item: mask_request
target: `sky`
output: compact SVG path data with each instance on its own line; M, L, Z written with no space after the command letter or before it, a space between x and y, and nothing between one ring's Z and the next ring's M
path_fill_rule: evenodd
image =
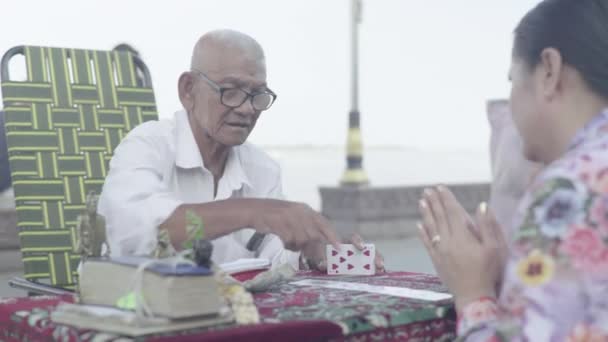
M137 48L151 71L160 118L169 118L181 107L177 95L177 79L182 72L188 69L192 48L199 36L212 29L229 28L250 34L262 44L266 52L269 86L279 95L276 104L261 116L249 141L262 145L343 145L346 139L347 117L350 104L350 0L184 0L162 1L127 0L1 0L6 14L0 22L0 49L2 53L15 45L36 45L107 50L124 41ZM401 146L422 149L455 149L486 150L490 133L485 110L486 100L508 97L510 87L507 76L510 62L513 29L521 18L539 0L465 1L441 0L364 0L360 30L360 106L364 144L371 146Z

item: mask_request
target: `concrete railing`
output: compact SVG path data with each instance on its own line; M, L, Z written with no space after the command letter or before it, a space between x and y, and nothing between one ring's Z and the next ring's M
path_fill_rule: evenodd
M425 186L396 186L394 187L342 187L332 188L326 187L320 188L323 214L328 217L336 229L343 235L358 233L367 238L387 238L411 236L415 231L415 222L419 220L418 209L418 203ZM474 184L458 184L448 185L462 204L468 211L473 212L479 203L489 199L490 187L489 183L478 183ZM16 228L17 216L14 208L0 209L0 250L16 250L20 247Z
M394 187L320 187L322 212L342 235L348 235L354 233L360 234L365 238L382 238L405 237L412 235L415 231L415 222L419 220L418 203L423 191L427 186L398 186ZM458 184L448 185L448 186L468 212L473 212L481 201L488 201L490 192L490 183L477 183L475 184Z

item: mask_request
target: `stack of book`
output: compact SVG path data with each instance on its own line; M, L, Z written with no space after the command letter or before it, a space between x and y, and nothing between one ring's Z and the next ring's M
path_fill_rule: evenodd
M51 315L53 321L86 329L92 329L132 336L136 336L227 324L234 321L230 310L221 296L218 283L210 270L204 267L185 264L171 265L163 263L153 263L144 269L139 287L135 286L137 268L143 263L149 262L150 258L136 257L120 257L116 258L89 258L82 265L79 281L79 304L61 304ZM148 317L137 316L134 310L137 305L141 306L142 298L152 316Z

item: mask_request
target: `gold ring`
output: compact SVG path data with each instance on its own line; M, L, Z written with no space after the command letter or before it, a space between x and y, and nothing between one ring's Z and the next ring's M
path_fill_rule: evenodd
M441 239L439 235L436 235L431 239L431 243L433 244L433 246L437 245L440 241Z

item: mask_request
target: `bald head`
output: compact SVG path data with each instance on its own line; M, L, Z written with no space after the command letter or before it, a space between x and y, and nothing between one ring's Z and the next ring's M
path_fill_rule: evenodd
M241 62L245 61L257 63L261 65L265 65L265 58L263 50L260 44L253 38L243 33L233 30L223 29L208 32L199 39L194 48L191 61L191 68L201 70L208 72L216 72L223 68L230 67L226 62L237 59Z
M189 115L190 123L198 143L205 144L218 144L222 146L235 146L244 143L249 135L265 105L271 105L274 98L270 99L268 94L274 94L267 88L264 52L259 43L249 36L233 30L219 30L207 33L199 39L194 48L191 64L191 70L182 73L177 84L181 103ZM239 104L235 103L239 98L244 100Z

